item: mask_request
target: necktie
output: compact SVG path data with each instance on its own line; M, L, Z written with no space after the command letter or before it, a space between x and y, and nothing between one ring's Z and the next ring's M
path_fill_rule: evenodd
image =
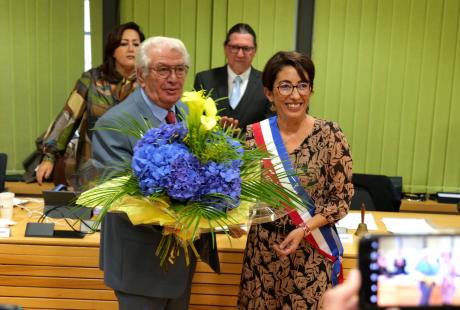
M230 106L234 109L236 108L239 102L241 94L240 93L240 88L242 80L240 76L236 76L233 81L233 86L231 95L230 100Z
M176 116L174 112L169 110L168 109L168 113L166 117L166 123L169 124L175 124L176 122Z

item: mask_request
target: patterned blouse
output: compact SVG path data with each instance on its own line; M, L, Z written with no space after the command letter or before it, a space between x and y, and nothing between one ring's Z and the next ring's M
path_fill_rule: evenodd
M311 134L306 137L302 144L289 154L290 161L297 172L302 185L315 203L315 214L320 213L327 219L330 224L334 224L348 213L350 201L354 193L352 181L352 161L348 143L342 131L337 123L319 119L315 119L314 125ZM252 126L248 126L247 140L248 146L253 148L257 147L253 135Z
M54 162L59 155L63 155L66 150L72 153L71 156L75 157L77 166L87 160L91 157L91 130L99 117L105 113L109 108L125 99L136 87L135 76L131 79L127 79L120 76L119 80L115 84L108 82L102 70L102 66L83 73L78 80L63 109L47 130L44 137L42 151L44 155L43 159ZM76 145L68 144L74 137L78 137ZM74 134L78 131L78 135Z
M252 225L248 235L243 264L237 309L254 309L260 310L279 309L296 309L300 310L321 308L323 294L332 284L332 262L328 260L307 242L303 239L295 252L287 256L278 256L273 249L273 244L280 244L289 232L293 230L295 226L287 215L273 222L256 225ZM330 224L334 224L348 213L350 202L354 192L352 181L352 160L347 141L337 123L316 119L311 134L307 136L300 146L289 154L290 161L298 173L302 184L314 202L315 206L315 214L322 214ZM248 126L247 142L250 147L256 147L252 127Z

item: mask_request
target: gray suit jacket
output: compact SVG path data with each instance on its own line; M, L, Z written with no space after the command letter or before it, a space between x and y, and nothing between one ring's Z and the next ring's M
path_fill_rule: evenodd
M250 74L247 87L244 94L235 110L232 109L229 103L228 96L229 92L228 87L228 77L227 66L220 67L197 73L195 77L194 86L196 90L204 89L208 91L212 90L211 96L214 100L226 97L227 98L216 103L220 115L235 118L239 120L239 127L245 132L246 126L260 121L274 114L270 110L270 104L263 91L262 78L262 73L252 67Z
M169 267L168 272L163 271L160 265L159 258L154 254L162 235L160 227L151 225L132 226L126 215L119 213L108 213L104 218L101 230L100 265L104 272L104 278L106 285L116 290L122 291L127 293L160 298L176 298L182 294L186 288L188 275L193 272L195 261L189 267L185 267L185 261L183 253L177 258L175 264ZM96 130L93 134L93 157L107 168L131 159L136 139L115 131L105 130ZM162 121L155 117L145 103L139 88L121 103L111 109L98 120L95 127L113 127L117 119L122 118L127 114L141 122L146 120L158 127Z

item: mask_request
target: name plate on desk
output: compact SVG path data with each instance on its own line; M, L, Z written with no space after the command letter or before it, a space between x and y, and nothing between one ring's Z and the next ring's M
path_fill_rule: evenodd
M54 223L27 223L25 234L26 237L53 237L54 235Z
M26 237L43 237L66 238L82 238L86 235L80 231L68 230L54 230L55 223L27 223L25 234Z
M0 238L9 238L11 234L11 232L10 228L0 228Z

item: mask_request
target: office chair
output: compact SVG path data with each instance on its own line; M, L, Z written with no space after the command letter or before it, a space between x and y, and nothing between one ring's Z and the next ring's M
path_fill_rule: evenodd
M373 203L376 211L380 211L399 212L401 201L400 197L398 200L398 193L396 193L392 182L389 177L382 175L360 174L353 174L352 181L356 190L356 188L360 188L365 190L368 192ZM357 194L362 196L364 194ZM358 208L360 210L360 204Z
M401 200L403 195L402 189L403 185L403 180L401 176L390 176L387 178L389 178L393 186L394 194L396 200Z
M6 167L7 167L7 155L4 153L0 153L0 192L3 192L5 189Z
M355 190L354 195L351 201L350 208L352 210L361 210L361 207L363 203L364 205L366 210L369 211L376 211L376 208L371 196L368 190L365 188L355 185L354 190Z

